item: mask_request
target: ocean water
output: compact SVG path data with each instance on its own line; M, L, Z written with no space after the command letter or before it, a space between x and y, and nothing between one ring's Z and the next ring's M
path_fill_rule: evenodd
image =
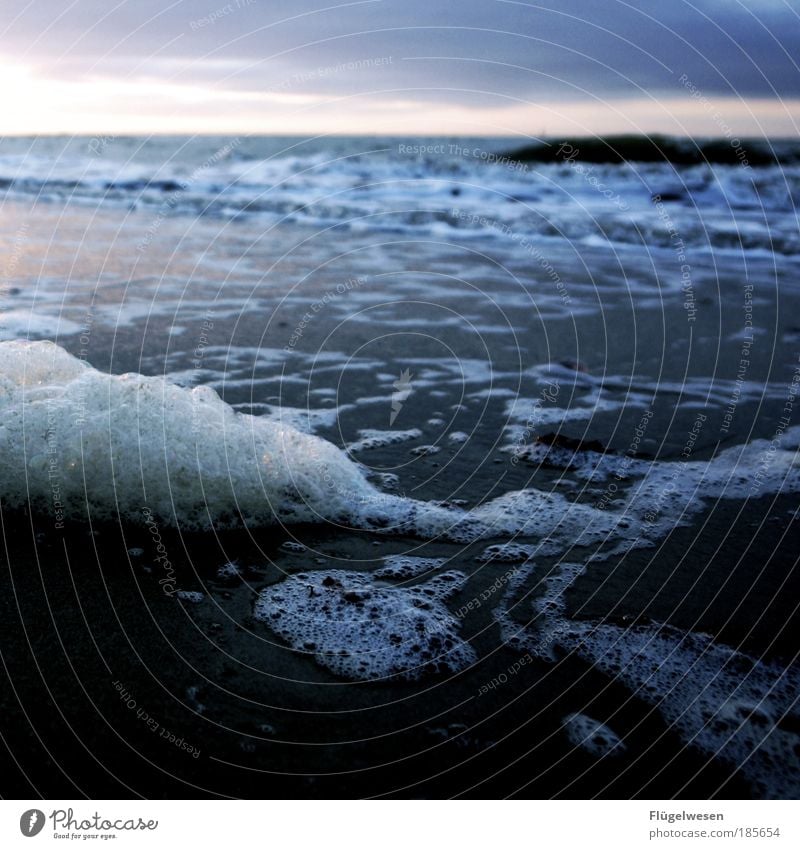
M0 145L3 239L0 303L0 480L6 552L4 645L12 645L11 673L44 656L41 676L5 705L19 734L20 757L41 786L103 787L103 767L125 747L139 754L114 777L120 793L342 795L796 795L800 784L797 642L800 338L799 166L533 165L510 160L514 139L133 138L3 139ZM98 734L96 758L78 756L48 718L48 700L79 741ZM58 775L36 774L37 733L64 759ZM139 710L170 734L152 735Z

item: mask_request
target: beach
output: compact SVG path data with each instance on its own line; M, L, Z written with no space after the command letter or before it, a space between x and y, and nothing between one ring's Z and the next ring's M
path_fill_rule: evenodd
M34 796L442 797L689 798L792 797L800 786L797 756L797 564L800 247L795 223L799 165L534 162L514 158L514 139L413 138L113 138L2 140L4 270L0 279L0 370L4 556L2 633L10 687L0 696L14 755L4 764ZM21 374L35 367L43 376L29 385Z

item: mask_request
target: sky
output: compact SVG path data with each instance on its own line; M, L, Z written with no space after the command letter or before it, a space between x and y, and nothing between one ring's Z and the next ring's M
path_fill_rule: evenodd
M304 134L511 135L526 137L644 132L701 136L794 136L800 123L800 0L560 0L542 3L510 0L238 0L23 0L6 10L0 25L0 79L4 103L0 116L1 134L268 133Z

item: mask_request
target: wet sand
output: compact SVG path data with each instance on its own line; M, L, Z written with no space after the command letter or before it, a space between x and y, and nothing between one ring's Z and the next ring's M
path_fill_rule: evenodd
M313 418L317 434L345 447L363 430L420 429L420 437L353 455L375 474L396 474L392 490L425 501L461 499L469 508L501 493L533 485L592 503L600 496L564 471L510 460L508 445L553 433L597 442L624 458L645 410L654 412L637 447L638 459L678 460L700 412L706 417L692 447L692 460L708 460L717 448L774 436L800 345L796 261L729 255L722 266L711 255L692 256L693 315L690 321L674 255L554 243L547 254L568 288L569 304L538 262L473 241L388 239L285 229L266 233L254 225L221 228L219 221L167 221L143 255L129 248L147 227L147 216L92 218L88 212L49 207L31 219L27 252L14 269L19 303L34 300L86 330L65 334L57 342L100 369L174 375L177 380L215 383L223 398L245 412L298 408L300 424L309 424L308 410L340 410L335 419ZM8 748L3 765L14 796L168 797L208 795L253 797L454 796L742 797L753 792L731 766L683 744L654 708L574 655L519 665L520 652L503 644L492 611L500 592L462 618L462 634L478 652L479 662L458 675L376 683L344 681L286 645L252 615L258 591L294 572L335 568L370 571L389 553L442 558L471 577L449 605L455 612L498 583L514 564L477 560L491 539L467 546L308 526L195 535L161 531L177 589L204 593L198 604L164 593L164 572L146 527L70 522L62 533L45 517L4 510L0 628L6 677L0 704ZM597 563L566 594L569 617L627 625L657 621L700 632L751 654L790 665L798 652L797 496L715 502L652 549L641 549ZM625 735L626 753L599 761L567 742L560 721L573 711L585 711ZM725 419L739 371L747 303L753 304L755 333L732 419ZM393 385L406 367L414 385L391 427ZM577 550L539 561L538 581L567 556L584 561L592 551ZM555 379L559 396L537 417L535 399ZM218 567L236 560L241 577L219 579ZM557 422L554 408L589 411ZM180 252L167 250L183 227L188 234ZM470 435L465 444L448 441L450 431ZM411 454L425 444L440 447L439 453ZM290 538L305 547L297 553L281 546ZM505 675L508 681L481 694L487 683ZM96 255L107 257L97 286Z

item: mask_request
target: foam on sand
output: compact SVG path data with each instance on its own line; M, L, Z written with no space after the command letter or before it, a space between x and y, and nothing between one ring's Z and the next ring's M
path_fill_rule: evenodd
M369 680L394 676L413 679L430 672L458 672L476 661L474 650L458 634L459 623L444 605L444 600L463 585L465 575L454 571L442 573L426 582L410 588L377 586L369 574L339 570L299 573L263 590L255 606L255 615L296 650L312 654L316 661L338 675L352 679Z
M103 374L50 342L0 342L0 488L5 504L55 514L57 521L86 518L87 509L96 520L150 522L193 530L279 523L332 522L347 527L463 543L494 537L534 536L552 552L608 542L629 545L651 545L678 524L688 523L710 497L738 498L799 489L798 428L785 430L779 447L762 440L724 451L710 461L640 463L613 502L579 503L561 494L530 489L508 492L467 512L454 506L417 501L380 491L367 480L365 469L334 445L272 417L238 413L206 385L191 389L174 385L161 377Z
M599 670L623 685L636 697L657 708L667 723L686 743L737 768L760 797L795 798L800 791L800 738L798 734L800 679L797 668L749 656L703 634L687 633L657 622L627 628L601 622L568 619L564 594L587 567L583 564L564 563L540 582L542 592L530 602L531 627L520 626L511 616L511 606L537 570L533 563L520 568L509 583L509 588L495 613L505 643L526 650L545 661L555 660L561 651L572 651ZM584 734L592 730L586 721L564 726L574 744L583 746Z
M27 505L58 515L84 517L87 507L95 518L139 520L145 508L161 523L191 529L235 525L242 520L256 523L314 521L348 515L351 505L375 494L359 468L332 444L270 419L237 413L209 387L181 388L160 378L129 374L117 376L100 373L51 342L9 342L0 343L0 488L7 506Z
M600 670L627 686L636 696L657 707L666 721L689 744L736 767L762 798L796 798L800 791L800 748L798 695L800 680L797 669L758 659L713 641L708 635L688 633L660 624L626 629L615 626L574 623L570 635L561 639L565 647L571 647Z
M0 486L5 504L55 514L57 521L86 518L87 509L96 520L150 521L191 530L252 525L330 521L346 526L388 533L411 533L424 538L442 537L458 542L522 532L544 534L561 524L571 540L597 540L616 529L617 517L579 504L570 505L560 496L535 491L508 493L470 512L383 493L367 481L364 469L331 443L269 417L238 413L208 387L184 388L157 377L103 374L50 342L0 342Z
M562 726L572 746L582 749L596 758L600 758L622 754L627 749L625 745L611 728L597 720L585 714L579 713L570 713L562 721Z

